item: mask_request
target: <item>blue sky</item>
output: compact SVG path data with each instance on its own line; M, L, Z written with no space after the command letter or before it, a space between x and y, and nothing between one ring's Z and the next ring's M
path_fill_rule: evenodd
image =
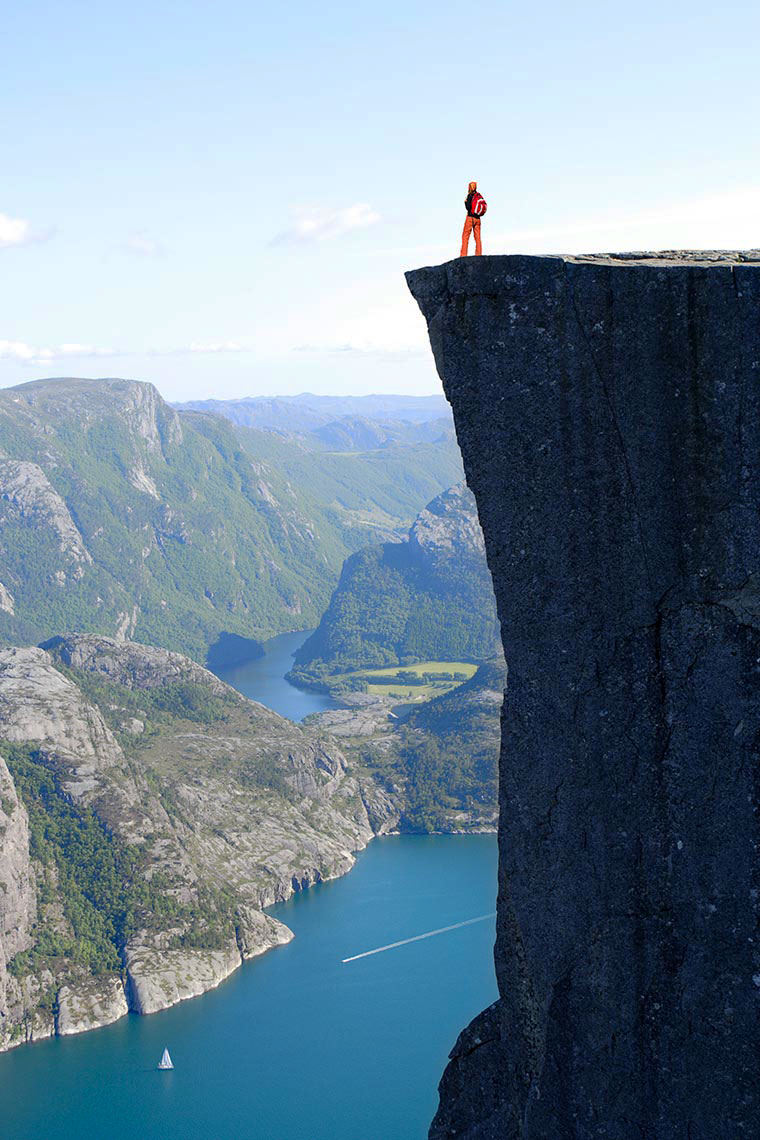
M758 3L593 2L332 3L164 2L28 3L6 7L0 49L0 386L49 375L120 375L152 380L169 399L299 392L439 391L420 317L404 286L403 269L457 255L467 181L476 177L490 205L484 226L485 252L581 252L604 249L760 246L760 89L756 61L760 16Z

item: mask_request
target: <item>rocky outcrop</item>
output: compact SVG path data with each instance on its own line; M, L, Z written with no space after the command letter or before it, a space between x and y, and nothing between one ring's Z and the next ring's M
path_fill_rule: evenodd
M8 966L15 955L27 949L33 942L32 931L36 916L36 894L29 852L28 819L4 760L0 756L0 1049L5 1035L3 1024L8 1006L19 999L14 979L8 975Z
M63 984L57 992L57 1005L55 1023L55 1031L58 1036L70 1035L101 1027L118 1020L129 1011L122 979L114 976L96 977L83 975L70 984Z
M142 842L153 829L153 823L143 807L144 789L128 767L122 749L100 710L85 699L79 688L56 668L50 655L40 648L0 648L0 740L37 746L45 753L60 780L63 790L75 800L97 811L106 823L130 843Z
M136 938L126 948L125 959L129 1008L140 1014L152 1013L215 988L245 961L292 940L294 934L282 923L250 906L242 905L238 908L236 930L225 946L215 949L193 951L167 948L165 939L146 941Z
M272 917L252 908L241 906L238 910L238 923L236 934L238 948L244 961L254 957L275 946L287 944L293 937L292 932L282 923Z
M367 693L346 693L342 698L343 707L331 708L311 716L309 723L317 725L334 736L357 738L365 738L388 734L393 726L393 700Z
M56 637L46 648L0 648L0 755L6 754L12 770L0 759L0 1049L45 1035L79 1032L114 1020L128 1010L150 1013L213 988L245 960L288 941L293 935L261 908L350 870L355 855L373 836L394 827L399 817L390 796L367 775L353 775L335 741L318 729L303 729L242 696L191 660L175 653L92 635ZM129 929L101 954L93 973L76 964L76 923L82 900L72 883L84 868L71 864L54 839L74 811L98 852L95 878L112 858L134 884L126 901L135 914ZM41 824L54 811L52 836L31 859L26 811L11 773L16 762ZM44 796L35 797L32 780L46 780ZM37 905L36 883L44 886L45 905ZM115 930L120 912L105 915Z
M13 596L4 584L0 582L0 610L2 610L11 616L13 616L15 612L15 600Z
M463 482L440 494L419 514L409 532L409 545L418 551L420 557L425 557L434 563L449 559L465 560L472 563L478 571L485 560L484 542L473 495Z
M31 931L36 915L36 899L34 883L29 864L29 842L27 813L18 795L6 764L0 756L0 955L5 955L6 962L31 944ZM4 958L0 956L0 975Z
M477 498L510 670L502 733L499 889L495 961L501 998L462 1034L441 1085L441 1102L430 1137L513 1140L737 1140L760 1132L758 1079L757 790L760 629L760 254L673 254L585 258L482 257L409 273L408 281L427 321L436 363L453 408L468 483Z
M131 1008L140 1014L149 1014L169 1007L183 1000L197 996L215 987L241 965L241 954L233 939L225 948L202 950L186 953L180 950L165 950L145 949L139 945L128 948L126 960Z
M60 552L68 557L75 566L92 563L92 559L62 497L55 491L41 467L32 462L5 459L0 461L0 500L2 504L1 520L18 517L39 526L48 527L57 535Z
M180 681L204 684L212 694L227 694L234 698L234 691L214 675L185 656L162 648L127 642L121 639L91 635L57 636L44 643L43 648L51 651L57 660L73 669L98 674L111 681L134 689L149 690Z

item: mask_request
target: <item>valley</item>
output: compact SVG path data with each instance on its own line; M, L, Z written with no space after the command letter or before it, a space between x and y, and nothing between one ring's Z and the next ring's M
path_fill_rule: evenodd
M461 460L451 430L428 442L394 442L360 452L324 453L298 440L233 424L225 416L172 409L152 385L128 380L61 379L32 382L0 391L0 641L27 646L70 630L129 638L189 654L202 663L221 634L232 634L256 640L318 624L346 557L368 542L400 535L428 500L461 477Z
M130 381L41 381L0 392L0 568L5 593L0 636L0 869L4 893L0 910L0 1048L104 1026L130 1012L153 1013L213 988L247 959L288 941L292 933L264 911L272 904L347 872L369 840L386 833L492 832L496 815L495 770L503 672L495 646L493 604L474 507L463 487L454 437L415 408L409 421L358 427L352 415L287 435L279 428L235 424L223 414L171 409L151 386ZM379 591L353 568L378 556L392 567ZM314 646L339 646L315 662ZM465 607L456 600L465 578L469 583ZM389 629L383 648L374 630Z
M349 691L355 686L361 686L361 691L365 691L372 695L407 702L423 702L450 691L459 684L472 678L477 668L475 664L468 662L427 661L407 665L403 668L388 667L384 669L360 670L343 674L335 674L330 680L337 690Z

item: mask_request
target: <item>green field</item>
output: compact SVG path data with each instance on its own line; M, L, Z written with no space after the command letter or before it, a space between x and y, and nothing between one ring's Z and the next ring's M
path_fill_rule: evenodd
M427 661L406 666L358 670L330 679L341 682L362 681L366 683L366 691L371 694L407 702L421 703L451 691L473 676L479 666L470 662Z

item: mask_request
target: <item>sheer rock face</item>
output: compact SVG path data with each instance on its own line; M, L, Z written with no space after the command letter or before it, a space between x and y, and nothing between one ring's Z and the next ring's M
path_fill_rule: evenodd
M453 408L469 486L475 492L496 592L510 677L502 731L499 901L495 958L501 998L461 1035L441 1085L441 1102L430 1136L511 1140L734 1140L760 1134L758 1093L757 792L760 668L760 254L675 254L593 258L485 257L412 272L407 279L428 323L437 366Z
M4 1015L7 995L8 977L6 973L7 964L16 954L28 948L32 941L31 932L36 916L36 892L29 854L28 816L18 796L10 773L4 760L0 755L0 1012Z
M4 522L8 519L21 518L48 527L56 534L61 554L68 558L67 569L91 563L92 559L63 498L54 490L45 473L37 463L4 459L0 463L0 519Z

